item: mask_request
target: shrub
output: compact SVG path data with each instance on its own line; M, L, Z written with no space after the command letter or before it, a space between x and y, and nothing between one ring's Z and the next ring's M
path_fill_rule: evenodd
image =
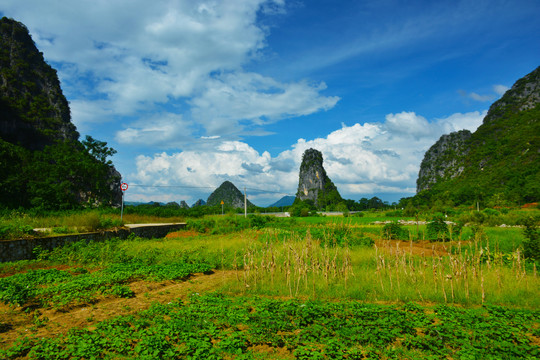
M524 257L536 260L540 260L540 229L539 225L540 219L539 217L533 217L531 216L526 219L524 223L525 227L523 231L526 238L523 242Z
M212 219L200 219L196 220L188 220L187 223L187 229L193 230L199 232L199 233L203 233L211 231L215 226L215 221Z
M440 240L444 241L449 239L449 231L448 226L444 220L443 214L437 213L439 214L435 214L431 222L427 224L426 229L426 234L428 239L433 240Z
M397 239L402 239L405 237L407 232L402 228L402 225L395 221L390 223L385 224L382 230L383 232L383 237L390 240Z
M248 218L250 222L251 227L256 229L260 229L264 228L269 220L269 216L254 215L250 215Z
M452 236L460 236L462 232L464 224L460 221L458 221L454 224L449 225L449 229L451 232Z

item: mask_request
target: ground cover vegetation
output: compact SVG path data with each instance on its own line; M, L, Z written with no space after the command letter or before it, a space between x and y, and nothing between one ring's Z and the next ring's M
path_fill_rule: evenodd
M492 227L481 224L470 224L453 233L448 223L448 236L425 239L430 223L438 224L439 214L422 224L391 221L382 213L368 213L361 217L303 217L288 219L260 215L244 217L229 215L188 219L186 230L171 233L166 238L148 240L137 238L88 243L84 241L50 251L36 249L36 259L0 264L0 301L7 303L0 308L0 332L11 340L0 343L0 357L8 359L141 358L287 359L442 358L538 358L540 333L537 265L534 258L526 255L525 247L538 236L537 222L527 227ZM87 326L73 326L56 333L46 333L54 324L54 313L69 313L82 307L98 309L106 301L146 300L146 305L123 315L116 315L89 322ZM208 293L187 293L182 298L162 297L156 303L151 296L138 290L139 284L182 284L194 276L202 283L211 269L219 280ZM389 235L388 224L400 230L395 237ZM25 316L27 320L18 326L14 320Z

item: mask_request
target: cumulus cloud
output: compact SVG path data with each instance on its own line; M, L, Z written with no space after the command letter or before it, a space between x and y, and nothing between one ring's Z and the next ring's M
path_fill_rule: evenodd
M281 83L271 78L252 73L240 73L236 72L225 74L209 79L203 92L192 100L194 117L203 124L208 134L226 134L238 128L241 122L250 125L263 125L277 121L287 117L294 117L311 114L318 111L331 109L340 98L323 96L319 93L327 87L324 83L316 84L310 84L304 81L295 83Z
M298 173L303 153L309 148L315 148L323 153L325 169L344 197L354 198L382 193L414 194L419 166L425 152L442 134L463 129L474 131L481 123L485 113L474 112L464 114L458 113L445 118L429 121L424 117L413 112L403 112L396 114L388 114L383 122L345 125L324 137L310 140L300 139L288 149L273 157L267 152L259 153L252 146L240 141L221 141L213 148L208 148L204 151L188 151L172 154L163 153L152 156L141 156L137 158L137 170L131 177L143 183L164 183L168 185L179 184L215 188L227 179L239 187L246 186L251 189L261 189L269 192L260 192L252 201L258 200L267 205L283 194L295 195L298 182ZM189 201L193 201L200 197L207 197L212 190L200 189L199 193L193 189Z
M268 30L257 23L258 12L273 16L281 14L286 10L284 0L193 1L189 0L157 1L151 2L139 0L127 1L89 2L53 3L34 0L25 1L5 0L2 11L27 24L37 45L45 54L46 58L58 68L64 91L72 103L74 123L84 129L119 116L137 119L116 135L117 139L124 143L152 144L155 135L166 128L183 129L189 116L200 126L196 136L228 136L233 139L244 133L264 135L268 134L255 126L293 116L306 115L333 107L339 98L320 94L325 88L324 83L311 84L304 81L285 83L244 70L245 66L265 48ZM164 123L145 126L141 123L153 112L172 111L170 107L177 107L176 112L182 114L175 126L171 117Z

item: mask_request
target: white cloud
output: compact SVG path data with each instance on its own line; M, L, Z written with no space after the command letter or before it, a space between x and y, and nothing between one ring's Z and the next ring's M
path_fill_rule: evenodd
M203 127L197 135L227 135L236 139L242 131L263 135L268 133L258 129L245 128L288 117L305 115L333 107L339 98L320 95L325 85L302 82L282 83L271 78L244 71L244 67L266 46L265 39L269 31L257 23L258 12L262 11L267 17L285 12L284 0L239 0L233 1L189 0L156 1L150 2L141 0L98 2L80 1L67 4L28 0L23 3L15 0L5 0L2 10L28 26L39 49L43 51L47 60L57 65L65 93L73 105L73 122L83 128L111 120L116 116L134 116L140 119L117 134L119 140L125 142L147 144L149 131L140 123L151 113L158 111L171 111L170 106L179 107L184 119L175 128L182 128L190 111L189 104L193 106L193 119Z
M209 134L226 134L237 131L247 125L259 126L280 120L287 117L294 117L308 115L321 110L327 110L333 107L339 99L338 97L326 97L319 94L326 88L326 84L310 84L306 82L301 82L284 84L267 77L252 73L236 73L225 74L209 79L203 92L192 100L194 118L201 122ZM242 120L244 125L239 125Z
M469 99L480 102L485 102L492 101L502 96L509 88L503 85L493 85L492 89L493 93L489 94L482 95L475 92L468 92L464 90L458 90L458 93L462 96Z
M474 92L471 92L468 96L472 99L477 101L484 102L490 101L493 100L494 96L490 94L484 95L480 95Z
M456 113L446 118L438 119L435 121L435 125L440 133L440 135L461 130L466 129L473 132L481 125L483 120L487 113L487 109L486 111L480 112L476 111L467 113Z
M499 96L505 95L504 94L509 88L507 86L503 85L494 85L493 88L494 92Z
M282 194L262 193L255 198L262 204L268 204L285 194L295 195L298 182L298 175L302 154L309 148L315 148L323 153L325 170L345 198L356 198L379 193L414 194L419 166L425 152L443 134L465 128L474 131L481 123L485 113L476 112L463 114L459 113L430 122L412 111L386 115L386 122L345 125L324 137L311 140L300 139L287 150L273 157L266 151L261 154L249 145L240 141L217 141L214 147L199 151L191 150L173 154L162 153L152 156L138 156L137 161L137 171L129 177L141 183L174 185L178 184L209 187L209 189L192 190L188 202L201 197L205 199L211 192L225 180L232 181L238 188L243 186L277 192Z
M163 148L182 145L192 140L193 125L191 121L184 121L181 115L168 113L154 115L150 118L138 121L129 125L126 129L117 132L116 139L120 144L127 144L131 145L144 144L148 146L154 146L158 145Z
M421 137L425 136L430 135L430 127L428 121L424 117L416 115L414 112L403 112L398 114L388 114L386 117L386 127L389 131L397 133L406 134Z

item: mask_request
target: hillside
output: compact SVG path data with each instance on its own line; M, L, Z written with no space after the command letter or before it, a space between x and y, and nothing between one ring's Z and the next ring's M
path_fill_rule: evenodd
M87 137L81 143L75 126L71 121L70 110L66 99L62 92L56 71L44 61L43 54L38 51L26 27L19 22L3 17L0 21L0 208L32 207L46 209L62 209L82 206L119 205L121 200L120 175L107 158L115 153L114 149L108 148L104 142Z
M466 129L446 135L442 135L440 139L425 153L424 158L421 164L417 184L417 192L429 189L434 184L444 179L451 179L460 175L464 170L464 162L469 150L469 146L468 141L471 137L471 132Z
M209 196L205 205L212 206L220 205L222 200L225 206L235 208L244 208L244 195L234 184L229 181L225 181ZM255 207L248 199L247 203L247 207Z
M490 206L502 206L506 204L521 204L540 200L540 67L519 80L497 101L491 106L481 126L472 134L459 137L455 134L445 135L427 152L421 166L417 183L418 193L414 198L419 202L439 200L456 204L472 204L478 201Z

